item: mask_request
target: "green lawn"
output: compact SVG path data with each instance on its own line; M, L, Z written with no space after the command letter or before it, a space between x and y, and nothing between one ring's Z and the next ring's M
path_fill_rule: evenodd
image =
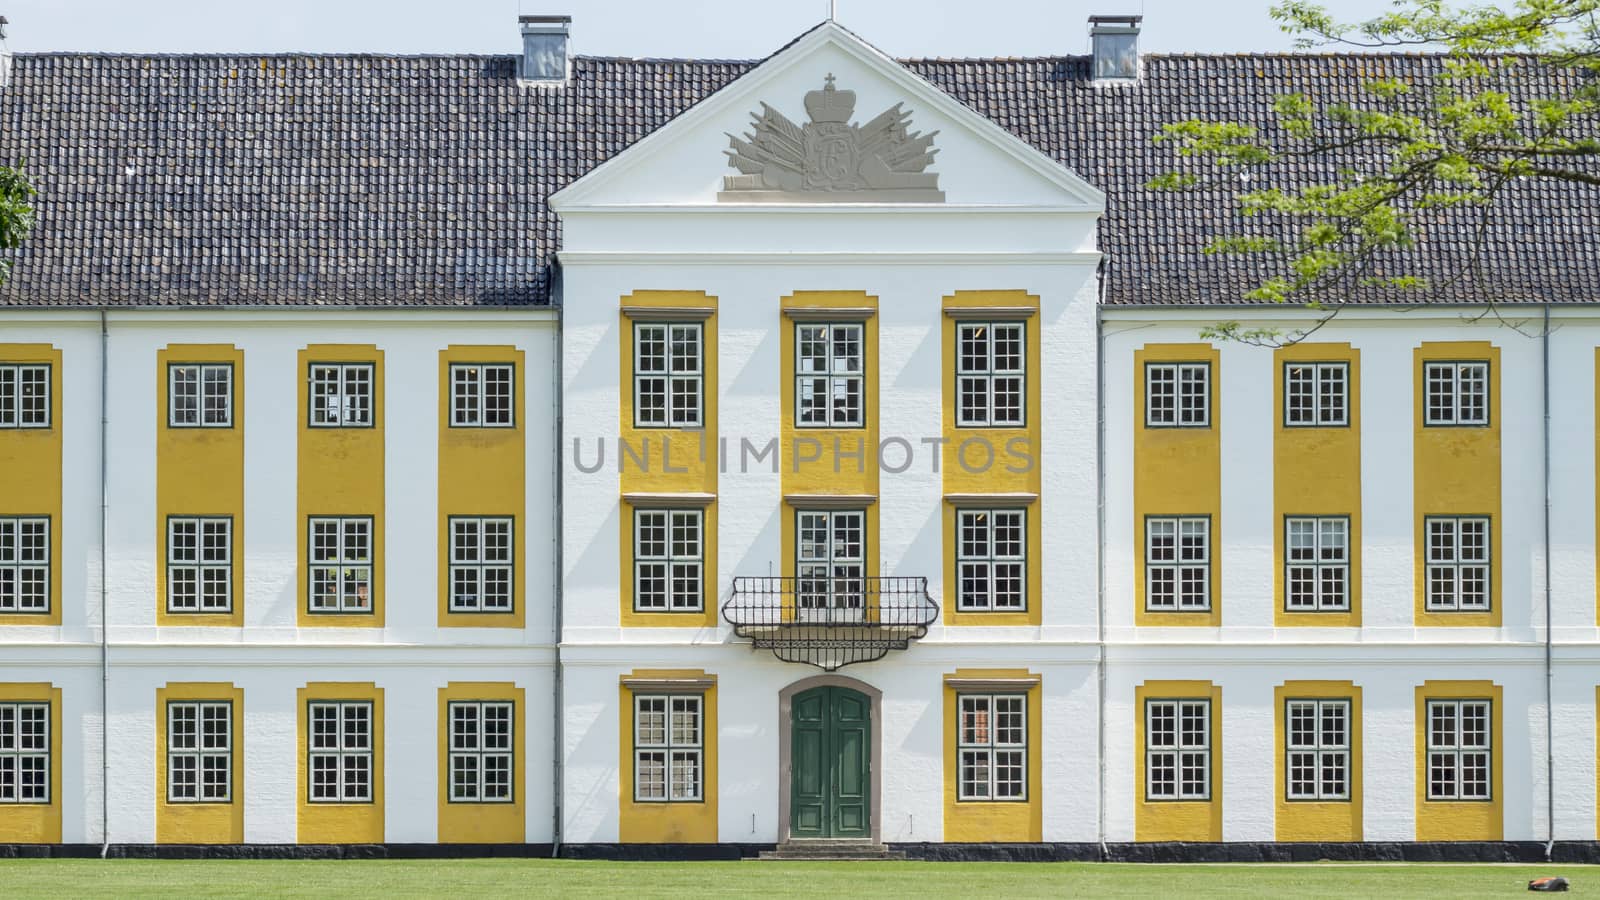
M506 896L703 897L707 896L814 897L894 896L983 898L992 897L1269 897L1277 899L1311 897L1442 897L1450 899L1526 896L1525 882L1540 874L1561 874L1573 881L1572 895L1600 897L1600 867L1507 865L1483 866L1439 864L1173 865L869 862L862 863L726 862L694 863L624 863L501 859L430 861L286 861L0 860L0 895L6 898L147 897L399 897L448 896L460 900Z

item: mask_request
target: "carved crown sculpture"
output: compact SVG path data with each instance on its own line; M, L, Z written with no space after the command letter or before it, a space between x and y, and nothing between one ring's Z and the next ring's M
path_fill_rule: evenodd
M808 92L803 101L811 122L798 126L766 103L752 117L752 130L741 137L729 136L728 164L742 174L725 176L718 200L741 202L943 202L944 194L937 187L938 173L924 172L938 151L931 146L937 131L925 135L907 131L911 115L898 104L862 125L849 122L857 100L854 91L835 89L833 75L827 75L823 89Z

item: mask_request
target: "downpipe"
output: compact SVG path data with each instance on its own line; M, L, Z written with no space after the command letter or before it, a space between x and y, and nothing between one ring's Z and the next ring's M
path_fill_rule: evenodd
M1550 368L1550 307L1548 302L1543 305L1543 325L1541 333L1543 422L1542 431L1544 507L1543 512L1543 559L1545 637L1544 646L1546 721L1547 839L1544 859L1551 862L1555 840L1555 779L1553 733L1553 609L1551 524L1552 516Z
M560 265L555 268L553 297L556 309L553 392L553 417L554 459L553 482L554 501L553 548L554 577L553 592L554 603L552 644L555 655L552 691L553 780L552 811L552 859L560 856L562 843L564 791L564 734L563 730L564 670L562 655L562 641L564 622L564 516L563 512L564 408L563 372L564 348L564 309Z
M100 327L100 412L99 455L100 508L99 535L100 603L100 649L102 726L101 730L102 770L101 796L102 804L102 844L100 856L103 860L108 857L110 843L109 826L109 683L108 620L107 523L109 506L108 501L109 342L107 312L103 306L99 311Z
M1097 833L1100 861L1106 861L1108 857L1106 838L1106 724L1107 678L1106 619L1106 412L1105 389L1105 329L1103 317L1105 284L1105 262L1103 257L1097 268L1096 329L1096 408L1097 546L1097 756L1098 776Z

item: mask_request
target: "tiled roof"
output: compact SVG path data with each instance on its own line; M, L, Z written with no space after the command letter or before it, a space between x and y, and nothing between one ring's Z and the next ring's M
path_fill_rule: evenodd
M12 281L0 290L0 306L145 305L311 305L510 306L548 303L559 230L546 198L750 68L751 62L576 58L571 85L557 89L521 88L510 56L158 56L41 54L15 56L9 85L0 89L0 161L23 157L40 192L37 229L15 258ZM1083 57L1019 60L917 60L908 67L1107 191L1109 208L1100 238L1108 257L1107 304L1234 302L1261 278L1253 263L1201 253L1210 235L1237 222L1227 191L1156 195L1142 187L1151 175L1171 167L1169 152L1149 143L1162 122L1192 116L1262 118L1274 95L1293 89L1347 97L1367 77L1435 72L1434 56L1147 56L1143 81L1136 87L1094 86ZM1434 291L1433 300L1600 301L1600 204L1593 189L1529 183L1498 211L1481 272ZM1407 272L1436 276L1460 271L1470 233L1461 219L1434 223L1404 262ZM1298 174L1266 172L1251 187ZM1361 298L1416 302L1410 294Z

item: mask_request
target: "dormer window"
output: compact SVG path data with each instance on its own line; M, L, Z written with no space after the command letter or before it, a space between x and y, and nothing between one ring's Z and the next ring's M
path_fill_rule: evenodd
M1142 16L1090 16L1093 65L1093 76L1096 81L1132 81L1138 78L1138 57L1137 40Z

